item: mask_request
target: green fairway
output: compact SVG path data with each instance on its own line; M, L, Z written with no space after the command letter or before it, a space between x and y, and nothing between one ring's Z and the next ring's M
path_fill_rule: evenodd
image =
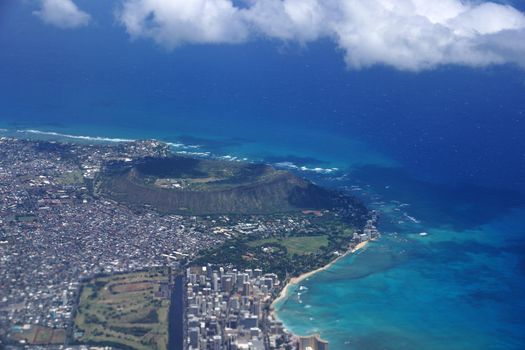
M77 340L88 343L113 345L118 347L142 350L153 349L167 349L169 299L158 295L161 282L166 282L168 277L166 271L148 271L93 279L83 287L75 323L76 329L84 334Z

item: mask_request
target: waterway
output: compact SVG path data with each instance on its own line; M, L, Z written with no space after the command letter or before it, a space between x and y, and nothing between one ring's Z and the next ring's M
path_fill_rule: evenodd
M177 275L175 278L175 282L172 290L171 299L171 303L169 313L169 334L168 349L173 350L180 350L184 349L184 275Z

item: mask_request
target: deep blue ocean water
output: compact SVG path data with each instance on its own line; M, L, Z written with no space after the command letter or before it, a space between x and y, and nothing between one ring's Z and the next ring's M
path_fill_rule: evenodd
M126 138L152 138L201 146L197 148L178 147L178 151L207 152L275 163L286 162L309 168L339 168L337 172L321 175L311 171L300 172L318 182L352 192L382 211L383 238L356 256L343 259L326 272L320 273L303 284L309 289L299 298L293 292L277 313L291 330L301 333L318 332L332 343L331 349L524 349L525 297L525 72L511 66L470 69L462 67L443 67L420 73L407 73L381 67L360 71L347 70L340 52L329 42L319 42L305 47L265 41L236 46L188 46L169 52L146 41L132 41L114 21L111 8L86 0L78 2L96 18L94 25L77 30L61 30L43 25L31 13L33 2L8 1L0 3L0 128L8 129L7 134L25 137L54 137L15 131L33 129L64 134Z

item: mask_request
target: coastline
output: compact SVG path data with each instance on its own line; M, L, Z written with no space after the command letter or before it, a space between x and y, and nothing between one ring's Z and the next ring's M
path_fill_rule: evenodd
M325 271L341 259L366 247L370 241L364 241L348 249L323 266L314 270L304 273L299 276L289 279L281 290L277 298L273 300L270 306L270 313L276 320L275 304L284 299L288 296L289 288L294 285L296 285L309 278L319 272ZM79 141L100 142L120 143L123 142L133 142L136 140L130 139L126 139L102 137L80 136L68 134L62 134L54 132L46 132L30 129L23 131L15 131L18 132L24 132L37 135L46 135L55 138L65 138L65 142L69 142L74 143ZM177 144L176 147L199 147L197 146L186 146L181 144ZM159 142L165 143L174 147L171 143L163 141ZM306 169L297 168L303 171ZM0 133L4 130L0 129ZM290 333L294 336L297 335ZM316 336L320 336L317 333Z
M111 132L102 131L98 132L93 132L93 130L81 131L77 129L70 129L55 131L57 129L47 129L37 125L32 127L22 128L13 128L7 125L4 127L0 120L0 137L10 137L18 139L27 139L34 140L68 142L82 144L100 143L103 144L114 144L150 140L161 142L171 147L173 154L176 154L200 158L200 157L235 161L258 162L267 163L275 167L286 170L294 170L299 172L323 175L337 173L348 164L330 160L330 165L326 167L321 167L313 165L296 164L290 161L269 162L254 155L243 153L232 153L220 151L215 151L204 145L196 144L187 144L178 140L177 135L167 138L157 134L142 135L118 134L112 133L116 136L111 136ZM206 139L209 135L194 134L187 132L193 136Z
M346 252L330 262L326 265L315 270L304 273L297 277L291 278L282 289L278 297L273 300L270 307L271 311L271 315L276 319L279 319L275 314L275 306L279 301L283 300L287 297L288 291L291 286L296 285L308 278L322 271L326 270L341 259L349 255L353 254L362 249L366 247L370 241L369 240L361 242L351 249L347 250Z

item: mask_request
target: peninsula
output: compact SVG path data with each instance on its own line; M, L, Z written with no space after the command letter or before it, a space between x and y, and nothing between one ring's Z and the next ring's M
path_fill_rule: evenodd
M168 145L154 140L133 142L85 144L0 138L0 254L2 258L0 301L0 341L10 346L41 345L95 346L99 345L130 349L164 349L168 347L169 324L173 324L171 307L173 287L188 282L186 268L203 273L202 267L220 267L230 275L249 275L264 301L254 334L261 339L261 349L282 348L281 340L269 343L271 332L266 327L272 302L291 279L321 268L377 235L374 225L375 216L357 199L340 192L321 187L290 172L277 170L270 165L187 157L173 154ZM204 311L204 325L199 334L199 348L207 349L212 344L207 332L215 327ZM224 299L235 301L243 286L217 289ZM184 331L181 338L185 348L189 347L190 335ZM221 332L220 349L228 343L224 327ZM246 329L235 323L240 342ZM266 290L260 284L270 276L273 282ZM265 271L255 279L248 271ZM200 288L206 291L208 280L206 276ZM179 314L187 319L187 311Z

